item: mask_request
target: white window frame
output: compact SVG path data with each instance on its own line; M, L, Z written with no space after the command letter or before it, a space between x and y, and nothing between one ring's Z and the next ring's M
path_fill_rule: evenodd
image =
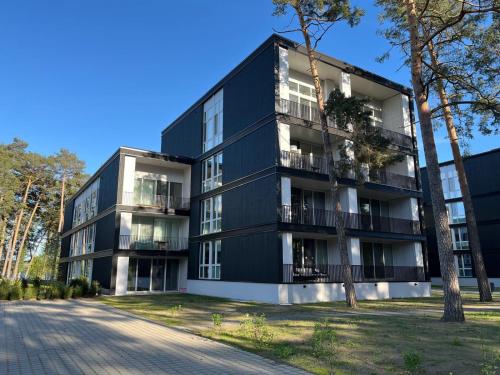
M222 186L223 162L223 152L218 153L213 155L206 159L202 163L202 192L207 192L216 188Z
M457 227L451 227L450 229L452 238L453 250L468 250L469 248L469 243L468 239L464 239L464 234L463 230L465 230L465 233L468 238L467 226L461 226ZM456 233L458 233L458 242L456 238L456 237Z
M201 234L207 234L221 231L222 202L222 195L217 195L201 201L201 210L200 230Z
M453 164L448 166L441 167L441 178L444 196L446 200L447 199L460 198L461 196L461 191L458 178L458 174Z
M203 104L203 152L205 152L222 143L223 135L223 89L221 89Z
M221 240L216 240L214 241L208 241L200 243L199 258L199 278L202 279L220 280L221 268L220 258L221 256ZM205 262L207 251L208 253L208 263Z
M100 178L97 178L94 182L81 193L74 201L73 217L72 228L82 224L91 219L97 215Z
M473 277L472 268L472 258L471 254L466 253L464 254L458 254L456 255L457 259L458 271L459 277ZM466 257L466 256L469 258L470 262L470 266L465 266L464 257Z
M71 235L70 244L70 256L75 256L87 254L94 252L95 244L96 224L94 223L76 232Z
M454 202L446 203L447 212L448 214L449 224L461 224L466 222L465 212L464 205L462 201L456 201L458 202ZM458 212L459 211L458 207L461 207L461 212L460 214L455 216Z

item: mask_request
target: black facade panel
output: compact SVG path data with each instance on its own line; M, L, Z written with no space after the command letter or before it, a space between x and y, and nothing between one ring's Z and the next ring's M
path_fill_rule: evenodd
M276 164L277 146L277 132L276 123L274 120L265 125L234 143L223 149L223 182L224 184L248 175L262 170Z
M271 175L261 178L227 191L222 194L222 231L240 229L257 225L276 223L277 219L277 193L276 174L272 173Z
M198 161L193 164L191 168L191 197L195 197L201 194L201 183L202 169L202 165L201 161ZM225 171L224 169L223 174L223 176Z
M60 257L68 257L70 252L70 248L71 236L68 236L61 239L61 250Z
M275 98L274 45L271 44L265 49L233 77L224 84L223 103L224 112L223 133L224 140L253 123L267 115L275 111Z
M67 201L65 205L64 218L63 232L67 232L66 231L71 229L72 225L73 218L74 200L70 199L71 200Z
M69 263L65 262L60 262L58 266L58 269L57 280L61 282L66 283L67 279L67 274L69 266Z
M468 177L469 186L472 196L486 194L494 192L500 193L500 173L498 173L500 162L500 150L495 151L497 152L487 153L483 155L474 156L465 159L464 163L467 177Z
M479 222L495 220L500 220L500 190L494 195L483 196L477 197L473 197L473 203L475 214L478 219L476 220ZM499 238L500 240L500 233Z
M175 126L170 129L168 127L164 134L162 134L161 147L161 152L173 155L185 156L195 158L201 154L202 148L202 126L203 106L202 104L189 113L182 119L177 122Z
M98 213L116 204L117 198L119 167L120 158L116 157L101 173L99 176L100 177L99 188L99 196Z
M96 222L95 252L112 249L114 248L115 238L115 212L113 212L100 219Z
M92 280L96 280L100 282L101 287L105 289L109 289L111 280L112 261L112 257L104 257L102 258L96 258L93 260L92 273Z

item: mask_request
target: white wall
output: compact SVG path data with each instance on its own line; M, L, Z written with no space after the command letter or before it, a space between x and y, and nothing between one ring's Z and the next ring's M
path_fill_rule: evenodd
M120 215L120 231L119 235L122 236L127 236L131 235L132 229L132 213L128 212L121 212ZM125 247L124 245L128 243L127 241L122 242L124 243L120 243L120 249L124 249Z
M279 47L279 82L280 98L288 100L289 98L289 86L288 88L289 80L289 69L288 52L287 48Z
M290 126L289 124L281 123L282 122L278 123L278 134L279 144L280 150L286 151L290 151Z
M133 193L134 191L135 174L136 158L129 156L124 156L123 175L123 191L122 189L124 200L128 195L124 193Z
M465 287L463 286L472 287L477 287L477 279L473 277L458 277L460 286ZM490 283L494 283L496 291L500 291L500 278L490 278L488 279ZM443 282L441 277L433 277L430 282L434 285L438 285L442 286Z
M390 217L419 221L418 208L418 202L416 198L399 198L401 199L396 199L389 201L389 209Z
M291 179L288 177L281 176L281 199L282 205L291 205Z
M293 253L292 244L293 240L292 233L281 233L282 243L282 252L283 264L293 264Z
M342 283L291 284L273 284L217 281L195 280L187 280L188 293L194 294L214 296L232 299L254 301L277 304L286 304L291 303L296 304L345 300L345 293ZM415 297L430 297L430 282L405 282L399 283L379 282L377 283L359 283L355 284L358 300L373 299L381 299Z
M128 273L129 261L129 257L121 257L121 256L117 258L116 284L115 287L115 295L125 295L127 291Z
M394 243L392 246L393 262L393 266L406 266L423 267L424 263L423 258L422 246L420 242L415 241L413 242Z

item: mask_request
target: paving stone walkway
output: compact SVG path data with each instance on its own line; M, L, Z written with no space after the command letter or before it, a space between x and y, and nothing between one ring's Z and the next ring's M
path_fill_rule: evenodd
M238 349L179 330L166 327L94 301L65 301L32 301L0 302L0 375L9 374L65 374L195 374L199 375L222 374L305 374L305 372Z

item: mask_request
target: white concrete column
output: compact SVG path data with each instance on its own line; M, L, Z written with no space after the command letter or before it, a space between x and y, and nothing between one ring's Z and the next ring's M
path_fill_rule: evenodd
M358 205L357 192L356 188L350 187L346 187L339 190L339 197L343 212L354 213L358 213Z
M418 267L423 267L424 264L422 247L421 242L414 241L412 242L405 242L397 244L393 244L393 266Z
M279 46L279 94L281 99L289 100L289 68L288 53L288 49Z
M418 202L417 198L412 197L411 199L410 197L410 202L411 220L418 221L419 219L419 211Z
M341 71L339 75L339 88L342 93L347 97L351 97L351 83L350 74L345 72Z
M283 260L283 264L293 264L293 257L292 242L293 238L291 233L290 233L285 232L281 234L282 238L282 246Z
M403 133L409 136L411 136L412 132L411 131L412 123L411 125L411 120L408 95L400 94L401 96L401 107L403 127Z
M121 237L124 236L131 236L132 228L132 213L128 212L121 212L120 215L120 230L119 245L120 249L128 249L130 246L130 237Z
M290 154L289 156L290 148L290 125L283 123L278 123L278 138L280 150L280 157L281 165L289 167L290 165Z
M135 177L135 173L136 157L126 156L124 158L123 175L123 179L122 186L123 184L122 195L122 204L133 204L133 197Z
M281 199L282 205L291 205L291 181L290 177L286 177L282 176L281 179Z
M127 290L128 274L129 261L129 257L117 257L117 268L115 292L116 295L122 295L126 294Z
M353 265L361 265L361 256L360 241L358 237L347 237L347 242L349 257L352 266Z

